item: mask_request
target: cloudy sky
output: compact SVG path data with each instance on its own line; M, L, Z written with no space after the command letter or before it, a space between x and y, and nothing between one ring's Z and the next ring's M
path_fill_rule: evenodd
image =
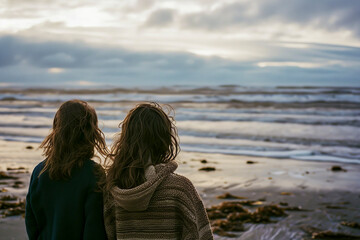
M360 86L360 1L354 0L230 0L130 0L96 1L0 0L0 87L23 86L95 86L100 85L121 86L200 85L235 84L257 86L298 85Z

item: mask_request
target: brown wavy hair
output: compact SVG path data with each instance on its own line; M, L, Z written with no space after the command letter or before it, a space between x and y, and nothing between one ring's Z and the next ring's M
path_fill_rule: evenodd
M104 138L104 133L99 129L97 116L95 110L87 102L75 99L63 103L56 113L53 122L53 127L50 134L43 141L40 146L43 150L43 154L46 158L44 167L40 173L39 177L43 172L48 171L49 177L54 180L69 179L71 175L72 170L77 167L81 167L85 161L94 157L95 155L95 148L101 155L106 156L108 152Z
M121 130L112 146L111 151L107 160L110 159L112 163L107 172L106 189L108 191L115 186L123 189L127 189L135 187L145 182L145 168L151 164L154 165L162 163L166 163L175 160L180 149L178 139L177 130L175 126L173 117L167 115L159 104L153 102L139 104L128 113L123 122L119 124ZM166 106L171 110L174 110L168 105Z

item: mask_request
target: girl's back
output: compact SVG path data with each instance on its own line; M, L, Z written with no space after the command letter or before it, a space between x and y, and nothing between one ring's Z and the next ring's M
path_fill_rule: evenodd
M171 117L166 114L158 104L154 103L140 104L130 111L122 123L120 133L112 148L110 157L112 164L108 169L106 184L104 217L106 229L109 239L213 239L209 222L202 202L193 185L186 177L173 173L177 167L175 160L179 150L178 138L176 128Z
M95 176L101 173L101 168L98 164L91 160L86 160L81 168L73 169L70 179L64 180L51 180L46 171L39 176L44 167L44 161L36 166L32 174L29 190L26 201L27 211L26 224L30 239L61 239L104 239L105 233L102 212L103 207L102 194L99 190L97 184L100 176Z
M174 161L169 163L156 165L153 170L150 166L146 171L146 182L135 188L129 189L122 189L114 187L109 195L104 199L105 203L105 217L106 229L110 239L207 239L212 239L211 231L206 213L203 204L192 183L186 177L173 173L177 165Z
M44 151L45 160L36 166L32 174L26 201L26 210L25 219L27 232L30 240L35 239L106 239L103 217L103 204L102 193L99 186L100 178L104 178L104 172L101 166L90 160L94 156L95 148L101 155L106 155L107 151L103 134L99 128L95 110L84 101L76 100L66 101L61 105L54 118L52 131L44 140L40 146Z

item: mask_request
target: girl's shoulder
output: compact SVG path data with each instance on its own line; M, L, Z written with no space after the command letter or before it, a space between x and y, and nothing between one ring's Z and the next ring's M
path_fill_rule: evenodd
M104 182L106 177L104 169L100 164L92 160L88 160L84 162L83 168L85 172L86 175L91 176L90 179L91 177L90 181L95 185L98 185L99 182L103 183Z
M40 173L43 169L45 164L45 160L41 161L41 162L37 164L33 170L32 175L32 177L36 176L36 177L40 175Z
M196 190L192 182L186 177L182 175L175 173L171 173L164 181L165 184L168 185L175 186L184 190L185 191L196 191Z
M104 168L98 163L93 160L89 159L85 161L84 162L82 168L83 171L99 173L102 172L104 172Z

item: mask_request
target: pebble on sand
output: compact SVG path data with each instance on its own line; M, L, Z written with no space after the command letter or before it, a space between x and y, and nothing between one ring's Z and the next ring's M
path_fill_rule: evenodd
M331 171L342 171L346 172L347 170L342 168L342 167L338 165L335 165L331 167Z
M252 164L259 163L257 161L253 161L249 160L245 163L248 164Z
M282 192L279 194L287 196L293 195L293 193L287 192Z
M211 171L215 171L217 169L214 167L202 167L204 168L200 168L199 171L207 171L207 172Z

